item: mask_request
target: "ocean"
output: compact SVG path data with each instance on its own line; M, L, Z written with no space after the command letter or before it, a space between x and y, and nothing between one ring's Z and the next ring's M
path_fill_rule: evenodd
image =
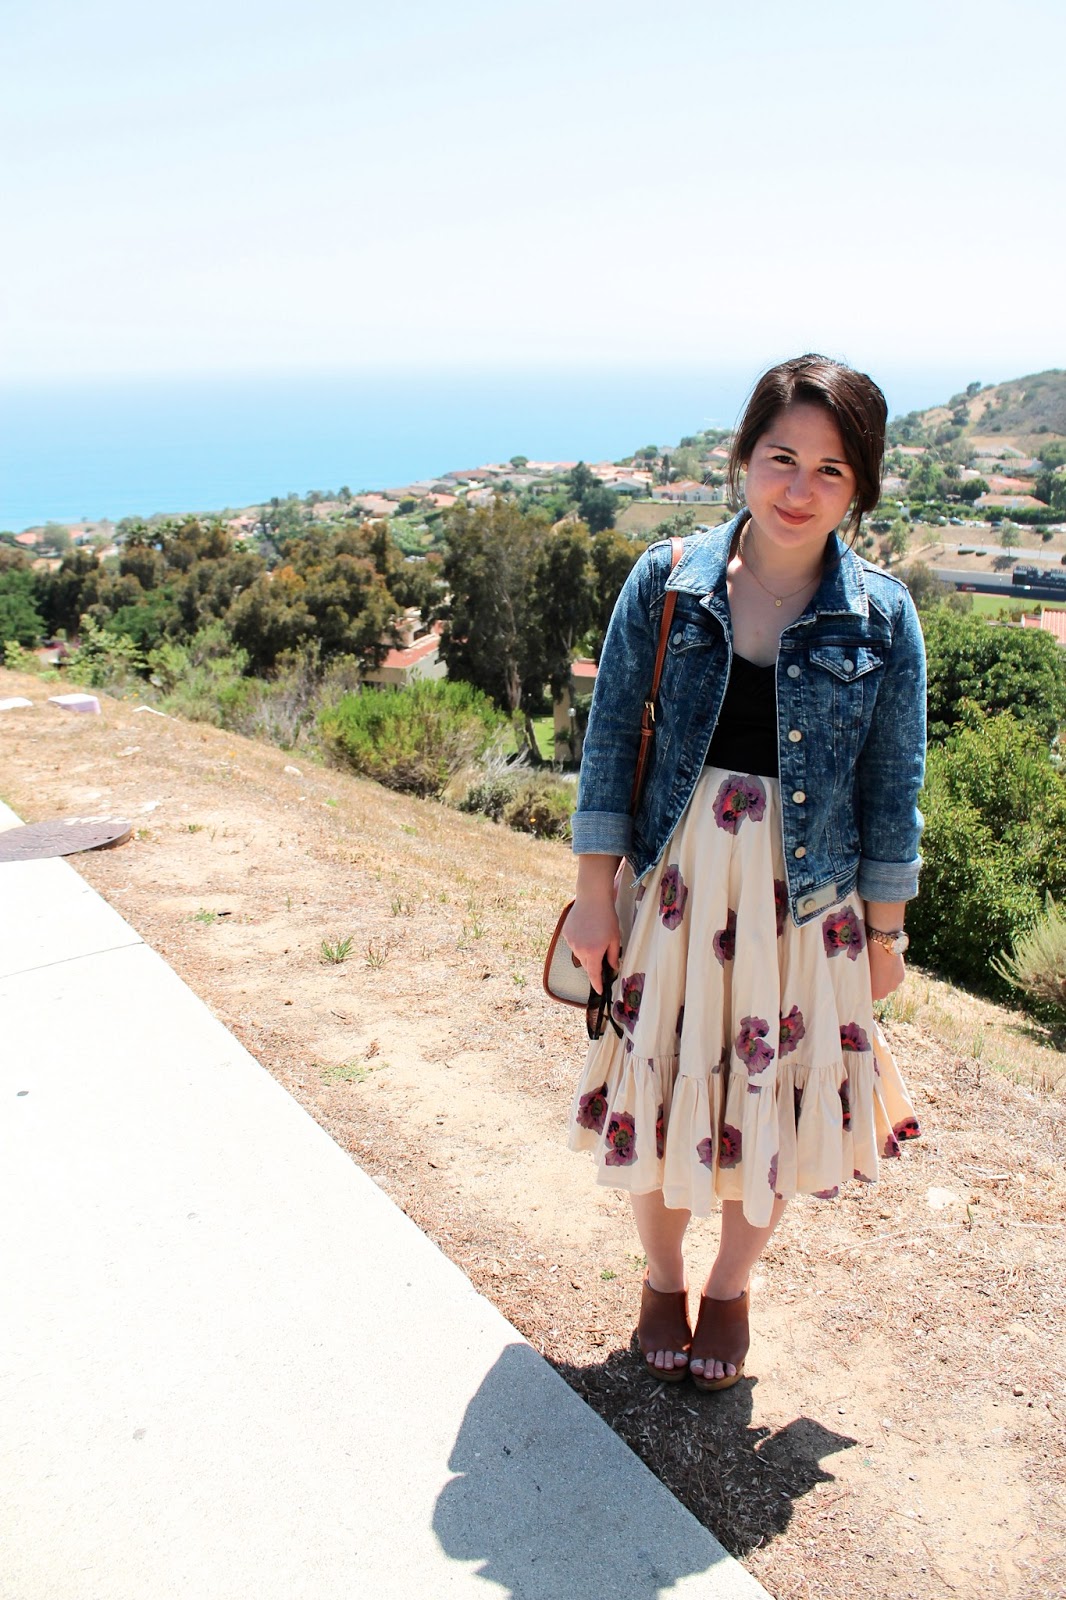
M521 454L533 459L616 459L646 444L671 445L705 427L731 427L755 373L692 368L680 371L378 372L124 380L0 386L0 530L18 531L50 519L62 522L241 507L281 495L348 486L354 491L388 487ZM966 385L971 373L961 370L878 372L893 414L934 405Z

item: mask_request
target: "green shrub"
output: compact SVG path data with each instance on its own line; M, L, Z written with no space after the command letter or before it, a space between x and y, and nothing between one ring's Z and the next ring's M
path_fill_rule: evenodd
M255 682L245 676L249 659L247 653L234 645L223 623L216 621L201 629L183 645L169 639L152 651L148 659L151 683L161 691L163 709L171 714L221 727L244 731L237 724L255 689Z
M485 695L467 683L426 681L398 691L365 689L346 695L319 713L316 725L325 747L342 763L392 789L440 799L452 776L480 756L507 723Z
M946 738L962 719L964 701L972 701L985 713L1009 712L1018 720L1032 724L1049 744L1066 718L1066 654L1049 633L993 625L978 615L960 616L944 605L923 613L928 666L929 741Z
M1066 916L1049 893L1044 911L1026 932L1015 938L1010 956L1005 953L993 962L996 972L1010 985L1020 990L1039 1007L1048 1009L1060 1024L1066 1020Z
M926 820L920 893L907 915L916 958L971 986L1000 996L1009 993L1009 984L993 965L998 955L1036 922L1048 893L1066 894L1066 783L1035 730L1017 722L1007 713L986 718L973 706L963 709L967 720L944 745L930 749L926 786L921 801Z
M145 656L131 638L105 630L89 615L81 618L80 645L66 660L65 674L71 681L87 687L103 689L114 694L120 694L139 684L146 665Z
M501 773L487 772L469 786L458 807L461 811L484 814L497 823L502 821L506 809L516 798L517 776L515 772L506 770Z
M512 828L544 838L570 838L570 817L575 807L575 792L572 787L556 779L539 774L531 774L519 781L512 799L503 809L503 821Z

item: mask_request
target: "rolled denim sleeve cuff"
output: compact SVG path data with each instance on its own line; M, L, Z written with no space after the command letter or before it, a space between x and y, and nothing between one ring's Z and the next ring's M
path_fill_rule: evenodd
M629 851L632 835L632 816L627 813L586 811L573 814L571 820L573 854L588 854L599 853L622 857Z
M918 880L921 860L920 856L907 863L877 861L864 856L859 861L857 888L859 895L865 900L889 903L902 902L915 898L918 892Z

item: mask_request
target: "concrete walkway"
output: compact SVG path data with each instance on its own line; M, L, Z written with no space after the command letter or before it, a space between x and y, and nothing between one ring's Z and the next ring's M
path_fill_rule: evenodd
M0 1592L11 1600L421 1600L510 1595L526 1600L645 1600L766 1595L455 1268L283 1090L130 927L63 860L0 864ZM430 1375L403 1365L406 1349L433 1352ZM0 829L20 820L0 805Z

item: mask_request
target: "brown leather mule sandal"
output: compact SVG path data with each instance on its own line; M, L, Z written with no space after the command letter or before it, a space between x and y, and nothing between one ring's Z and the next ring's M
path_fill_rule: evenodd
M641 1306L637 1329L638 1342L642 1355L659 1350L688 1354L692 1338L687 1309L687 1292L683 1290L674 1292L660 1292L651 1288L645 1276L642 1288ZM688 1373L688 1363L669 1369L659 1368L645 1360L644 1364L647 1371L658 1380L668 1383L682 1381Z
M736 1371L716 1379L692 1372L692 1381L697 1388L706 1392L723 1390L736 1384L744 1374L744 1365L749 1346L749 1322L750 1290L746 1289L738 1298L724 1301L701 1295L699 1315L690 1350L690 1357L703 1360L706 1366L716 1361L735 1365Z

